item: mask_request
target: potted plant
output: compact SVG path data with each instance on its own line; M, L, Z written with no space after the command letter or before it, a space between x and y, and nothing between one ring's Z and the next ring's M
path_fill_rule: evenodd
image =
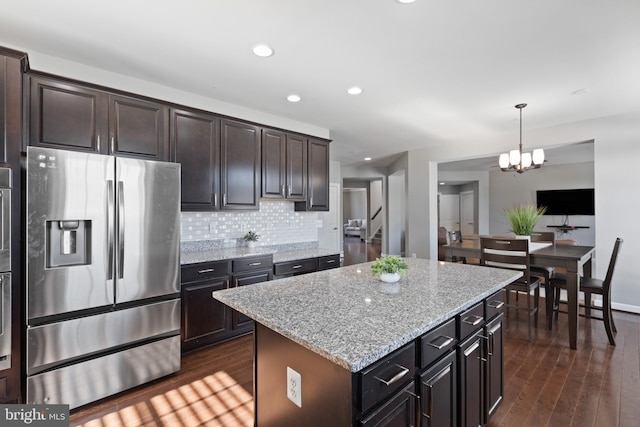
M534 205L526 204L520 204L506 210L505 209L506 216L510 223L512 228L510 231L514 232L518 236L530 236L540 218L546 212L546 207L538 207Z
M256 233L255 232L250 230L243 237L244 241L247 242L247 246L250 247L255 247L256 243L258 240L260 236Z
M409 266L404 260L396 256L394 255L376 259L372 265L372 272L380 277L382 281L390 283L397 282L400 278L401 275L405 275Z

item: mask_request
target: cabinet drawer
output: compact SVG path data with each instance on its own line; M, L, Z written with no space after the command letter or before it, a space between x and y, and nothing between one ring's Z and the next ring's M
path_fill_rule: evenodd
M185 265L181 267L181 282L184 283L209 279L228 275L230 270L229 267L229 262L225 260L226 261L221 261L209 262Z
M396 351L362 371L359 375L360 385L360 411L365 412L379 402L383 400L414 378L416 370L415 363L416 358L415 343L413 342L408 345Z
M324 256L318 258L318 270L323 270L340 267L340 254Z
M271 269L273 264L272 259L273 259L271 254L267 255L247 257L232 260L232 269L234 273L264 269Z
M435 329L423 335L420 340L421 344L421 369L423 369L430 365L453 348L454 348L457 343L456 336L456 326L455 317Z
M458 315L458 339L461 341L484 325L484 302L480 302Z
M308 259L298 260L294 261L279 263L275 264L274 269L274 274L277 275L296 274L313 272L317 271L318 267L318 258L310 258Z
M500 290L486 299L485 302L485 320L489 321L490 320L504 311L503 290Z

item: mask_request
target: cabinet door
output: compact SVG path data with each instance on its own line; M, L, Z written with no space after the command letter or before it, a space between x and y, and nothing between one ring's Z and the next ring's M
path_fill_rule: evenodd
M212 298L211 292L228 288L229 280L225 277L208 281L182 285L182 294L183 332L182 336L183 352L226 338L230 331L231 323L228 315L229 311L224 304Z
M303 137L295 135L287 135L286 142L286 198L292 200L306 200L307 188L307 140Z
M30 91L28 109L28 144L32 145L73 150L96 152L106 153L107 139L108 96L104 92L54 79L34 76L28 77Z
M297 202L295 208L298 211L329 211L329 142L310 139L308 141L308 163L307 186L307 198L306 202Z
M167 113L167 107L163 104L141 99L116 95L109 95L109 153L118 155L164 161L169 159L168 151Z
M496 410L503 399L504 391L504 362L503 349L504 345L503 326L503 314L499 314L498 316L488 323L485 329L485 335L488 338L486 351L487 357L485 377L486 384L485 388L486 392L485 403L485 415L484 422L487 423Z
M410 427L416 425L416 399L414 391L416 384L412 381L398 393L390 398L377 409L360 421L360 426L367 427L374 426L379 427L383 426L402 427Z
M459 367L459 395L460 399L459 403L460 407L459 418L461 427L475 427L483 425L484 399L483 362L484 351L483 340L481 336L482 329L473 334L461 344L458 351Z
M235 275L232 280L233 287L237 287L244 286L272 280L273 273L271 269L266 271L263 271L248 273L240 275ZM253 320L247 316L232 309L232 329L236 332L247 332L252 330Z
M457 413L458 409L457 402L457 366L456 351L452 350L442 359L424 372L421 376L421 402L422 406L421 411L422 421L421 426L428 427L442 427L446 426L457 427Z
M285 197L286 191L285 187L286 183L286 135L282 132L271 130L263 129L262 134L262 148L261 152L262 156L262 198L281 199Z
M170 115L171 141L171 160L181 164L181 207L183 211L206 211L217 210L219 205L219 162L220 158L219 129L219 119L212 115L182 110L171 109Z
M221 182L222 202L221 209L226 210L258 210L260 191L260 135L258 127L244 123L224 119L226 120L221 120Z

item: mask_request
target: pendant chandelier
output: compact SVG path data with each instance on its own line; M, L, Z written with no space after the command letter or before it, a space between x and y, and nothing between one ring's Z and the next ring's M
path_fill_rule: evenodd
M518 150L512 150L508 153L502 153L499 158L499 165L502 171L508 172L513 171L520 173L530 169L540 168L544 162L544 149L535 149L532 153L528 152L523 153L522 148L522 109L526 107L527 103L521 103L514 106L520 111L520 141Z

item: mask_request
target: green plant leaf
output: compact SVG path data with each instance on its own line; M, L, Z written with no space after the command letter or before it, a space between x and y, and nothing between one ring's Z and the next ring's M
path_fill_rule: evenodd
M538 207L534 205L520 204L505 210L505 213L512 227L511 231L518 235L523 235L527 236L532 233L540 218L546 211L546 207Z
M382 257L384 258L378 258L373 262L372 266L372 272L377 275L385 273L400 273L401 275L405 275L406 271L409 267L407 263L402 259L396 256L392 255L393 256Z

